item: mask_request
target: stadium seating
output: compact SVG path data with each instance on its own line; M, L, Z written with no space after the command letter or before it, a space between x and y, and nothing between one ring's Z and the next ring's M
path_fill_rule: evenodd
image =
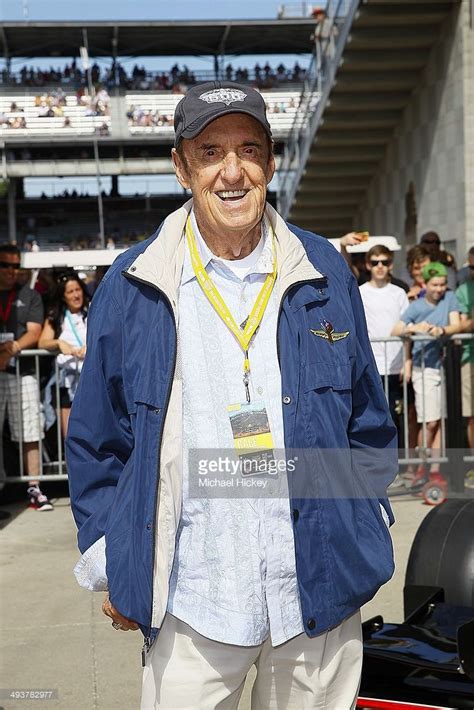
M24 119L27 126L13 128L0 121L0 136L47 136L53 134L58 134L66 136L77 135L87 135L96 133L107 135L110 128L110 117L106 115L100 115L96 116L86 115L87 107L78 103L76 94L65 94L66 103L62 107L63 116L47 117L38 115L39 111L35 103L35 95L0 94L0 117L4 119ZM24 111L10 111L11 103L15 104ZM65 127L66 119L69 119L68 123Z
M132 135L154 133L169 136L171 142L174 133L172 121L176 105L183 95L166 92L159 93L142 92L138 93L127 93L125 97L129 116L135 109L135 119L129 118L129 130ZM262 91L262 95L267 105L268 115L274 137L278 139L285 139L291 129L298 106L301 92L293 87L291 91L285 90ZM140 111L143 116L150 114L155 117L153 123L158 123L161 117L167 117L170 122L169 125L137 125L137 116L140 116ZM166 124L165 120L160 122Z

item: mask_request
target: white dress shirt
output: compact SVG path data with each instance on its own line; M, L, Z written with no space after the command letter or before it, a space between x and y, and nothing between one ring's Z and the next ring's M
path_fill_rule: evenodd
M259 645L271 634L272 645L277 645L303 632L296 575L294 541L288 497L273 498L261 496L238 500L230 494L223 499L189 497L189 479L198 472L189 470L189 450L219 449L232 455L234 447L227 405L246 402L242 378L244 356L240 345L206 298L194 274L188 249L186 249L179 296L179 340L183 386L183 502L176 553L170 583L168 611L206 637L222 642L246 646ZM261 240L253 252L245 259L228 262L213 255L202 238L192 213L192 224L203 265L239 325L246 319L273 264L272 240L265 224ZM281 378L277 355L276 332L279 302L274 288L259 329L249 348L251 402L264 401L272 433L275 451L284 449Z

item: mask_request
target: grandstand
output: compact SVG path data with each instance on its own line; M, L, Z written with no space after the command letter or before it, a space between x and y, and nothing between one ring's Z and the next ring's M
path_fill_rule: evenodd
M166 137L170 142L173 136L173 119L175 107L182 96L173 94L161 93L149 93L143 92L139 94L126 94L125 98L127 103L127 115L133 115L129 120L129 130L132 135L141 135L149 133L159 134L162 138ZM268 116L274 140L278 141L287 139L293 125L294 119L297 112L300 98L301 86L299 90L280 89L279 91L261 91L267 106ZM158 117L158 122L151 125L146 125L146 119L153 115ZM138 114L140 110L141 117L132 118L134 113Z
M171 175L172 114L187 85L217 77L244 80L260 89L269 109L279 171L278 210L293 222L332 238L356 228L395 236L407 246L429 228L440 232L446 247L462 261L474 235L474 105L473 28L468 3L455 0L327 0L327 23L319 34L311 17L295 19L282 5L278 19L246 21L44 23L4 23L0 40L7 63L0 80L0 142L3 176L9 187L1 200L0 237L21 240L32 231L42 243L96 238L97 228L95 197L25 200L23 182L26 177L96 176L97 172L111 180L111 192L104 195L105 232L138 238L150 231L165 212L182 202L183 194L119 196L121 176ZM101 58L102 69L92 64L96 88L91 94L78 60L73 60L65 73L38 74L28 68L38 56L76 57L86 36L91 58ZM140 66L142 56L185 57L190 67L154 73ZM188 59L189 55L213 57L214 71L199 73ZM38 108L61 91L65 102L56 116ZM237 64L248 55L259 55L263 67L241 71ZM263 68L269 55L281 55L281 66ZM298 56L299 68L284 65L286 52ZM128 74L119 62L132 56L137 65ZM107 92L106 108L93 105L99 91Z
M14 130L16 137L32 138L37 137L52 138L59 134L70 136L84 136L96 134L108 135L110 127L110 116L91 108L90 102L82 103L76 95L64 94L64 103L53 107L47 105L47 94L43 100L41 96L23 95L20 100L17 94L0 94L0 137L8 138Z
M0 146L2 150L3 177L8 180L8 190L0 200L6 207L0 216L0 239L15 239L22 245L27 235L32 236L45 248L91 246L98 240L97 198L75 190L58 197L25 197L24 180L28 178L93 177L99 172L113 187L102 196L106 237L111 235L117 243L141 238L152 231L165 215L188 197L178 190L171 194L121 196L119 179L125 176L171 175L173 171L170 155L173 138L172 121L175 107L189 84L221 77L247 82L260 90L266 102L275 140L278 164L286 141L294 124L304 80L304 68L312 50L311 34L314 29L314 20L301 18L285 20L218 22L92 23L4 23L0 37L7 63L0 77ZM214 70L205 72L174 66L167 72L152 72L143 67L142 55L184 57L193 54L214 56ZM84 35L88 41L94 87L92 93L79 59L73 59L84 42ZM43 56L67 57L69 61L62 70L34 70L35 58ZM247 54L263 56L253 69L239 68ZM135 57L135 68L127 73L121 64L121 57ZM266 57L276 54L283 58L276 67L269 67ZM292 64L285 66L283 51L293 54ZM103 69L105 57L110 57L109 68ZM302 59L293 66L295 54ZM102 68L94 61L96 57L101 59ZM275 194L269 198L275 204Z

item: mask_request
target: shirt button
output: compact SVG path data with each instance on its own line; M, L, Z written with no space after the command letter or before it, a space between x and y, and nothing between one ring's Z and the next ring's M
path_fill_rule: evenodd
M286 404L286 405L291 403L291 397L287 395L283 397L283 403Z
M293 512L293 518L294 522L297 522L299 518L299 511L296 509L294 509Z
M312 618L307 621L307 626L309 630L314 630L316 626L316 623L314 619Z
M257 386L257 393L261 395L263 394L263 389L260 385L258 388Z

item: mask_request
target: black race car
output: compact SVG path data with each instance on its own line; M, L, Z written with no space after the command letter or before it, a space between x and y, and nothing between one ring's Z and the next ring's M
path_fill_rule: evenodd
M474 709L474 500L451 500L432 510L424 520L417 533L410 553L404 593L405 620L402 624L388 623L379 615L363 623L364 659L361 685L357 708L362 709L382 708L398 710L447 709Z

